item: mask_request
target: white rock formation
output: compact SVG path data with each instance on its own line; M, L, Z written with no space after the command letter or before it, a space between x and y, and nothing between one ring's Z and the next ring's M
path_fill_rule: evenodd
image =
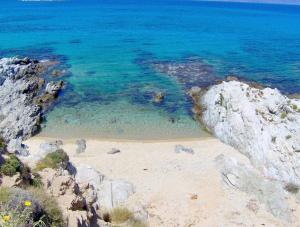
M265 178L256 170L250 165L246 163L240 163L237 159L223 155L219 155L216 159L217 166L221 173L223 179L226 184L230 187L236 188L253 196L259 201L265 205L266 209L276 217L283 219L290 222L291 210L288 203L286 199L286 193L281 186L280 182L276 181L269 180Z
M281 181L286 184L293 184L300 185L300 101L295 99L290 99L282 94L276 89L265 88L261 90L251 87L247 84L235 81L221 83L210 88L201 98L200 103L202 110L202 119L207 128L217 137L224 142L234 147L249 158L254 167L267 177Z
M87 165L81 164L77 167L77 172L75 176L76 182L80 185L86 185L88 184L93 186L97 193L97 200L99 207L109 209L122 205L128 198L128 197L134 193L134 188L132 184L126 181L122 180L115 180L109 179L93 168Z
M53 102L63 85L63 82L49 82L46 92L43 87L45 81L42 77L50 65L48 61L37 61L26 58L22 59L16 58L2 58L0 61L0 136L8 143L13 140L9 147L19 155L26 155L29 153L20 146L20 141L27 139L39 131L42 115L47 106L48 106Z

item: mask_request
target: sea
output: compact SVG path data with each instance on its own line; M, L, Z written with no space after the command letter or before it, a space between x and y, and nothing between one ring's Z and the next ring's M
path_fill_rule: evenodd
M80 0L52 1L28 1L2 0L0 11L0 57L27 56L41 60L50 59L59 62L61 71L65 72L61 79L66 82L66 87L61 93L53 108L46 113L40 136L67 138L87 138L144 140L192 139L209 136L194 117L192 109L193 105L187 93L187 86L177 77L154 69L151 63L156 62L184 64L192 59L200 60L212 68L215 75L221 79L232 75L278 89L285 94L300 93L300 6L195 1L191 0ZM154 95L160 92L166 97L160 102L155 102Z

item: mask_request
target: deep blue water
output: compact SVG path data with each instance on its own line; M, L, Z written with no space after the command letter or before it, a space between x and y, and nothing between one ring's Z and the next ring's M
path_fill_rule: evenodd
M276 87L285 93L300 92L300 6L294 6L230 3L214 3L190 1L164 0L151 1L147 0L115 0L71 1L64 2L31 2L3 1L0 10L0 56L27 55L41 59L46 58L53 58L61 61L63 68L70 70L70 75L63 79L68 82L68 87L61 96L58 104L47 116L47 121L42 134L71 137L83 134L93 137L128 138L166 138L197 137L203 134L200 127L191 117L191 104L185 93L184 86L171 77L145 68L139 64L139 59L148 60L179 61L184 62L188 56L196 56L213 66L219 77L224 77L232 74L260 82L268 86ZM165 101L159 105L153 103L149 94L154 91L163 91L167 94Z

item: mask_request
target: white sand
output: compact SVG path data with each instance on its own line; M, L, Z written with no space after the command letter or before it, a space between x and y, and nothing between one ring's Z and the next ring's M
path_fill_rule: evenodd
M214 159L220 154L230 155L247 162L246 158L230 147L213 138L187 141L144 142L87 140L87 150L83 153L77 156L75 140L64 141L63 149L69 154L70 160L76 164L81 163L89 164L110 178L119 178L127 180L135 185L136 193L129 200L126 205L133 210L142 206L146 209L149 215L149 224L154 227L199 226L300 226L300 221L292 225L281 221L275 218L269 213L265 211L264 206L257 202L257 207L252 204L253 209L249 209L249 202L252 198L248 195L235 189L229 188L223 184L220 174L216 169ZM41 142L52 140L48 139L35 137L26 142L32 152L36 152ZM195 154L175 153L175 144L180 144L194 149ZM299 204L292 201L291 207L295 210L293 214L295 223L300 214ZM113 148L121 149L121 153L111 155L106 153ZM192 199L192 195L196 195L197 199Z

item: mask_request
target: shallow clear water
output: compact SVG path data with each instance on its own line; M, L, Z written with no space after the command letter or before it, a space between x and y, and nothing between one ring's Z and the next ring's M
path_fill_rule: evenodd
M6 1L0 9L0 56L29 55L39 58L47 58L54 56L64 63L73 75L62 79L68 81L68 87L63 93L53 111L47 114L47 121L41 135L72 137L84 134L89 137L145 139L198 137L205 134L192 118L190 101L186 96L182 85L173 78L144 68L138 63L138 59L184 60L187 56L197 56L214 66L220 77L235 74L280 89L286 93L300 92L300 7L250 4L218 3L161 0L157 1L111 0L47 2L22 2ZM165 91L166 100L160 105L154 104L148 94L153 91Z

